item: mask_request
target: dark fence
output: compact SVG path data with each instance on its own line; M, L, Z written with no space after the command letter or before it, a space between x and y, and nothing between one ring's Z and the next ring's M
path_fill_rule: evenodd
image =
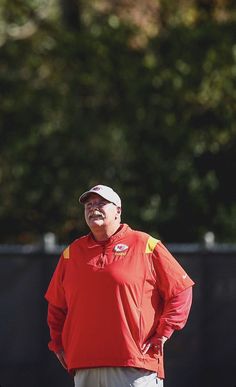
M166 378L165 387L214 387L218 386L229 387L236 387L236 246L214 246L209 250L197 245L168 245L170 250L184 267L196 283L194 290L194 300L189 320L184 330L175 333L165 347L166 367ZM73 386L73 380L62 368L52 353L48 351L47 346L49 335L46 320L47 305L43 297L58 258L60 247L50 253L28 246L21 248L14 247L10 248L1 247L0 252L1 277L0 286L0 311L1 315L0 348L0 387L66 387Z

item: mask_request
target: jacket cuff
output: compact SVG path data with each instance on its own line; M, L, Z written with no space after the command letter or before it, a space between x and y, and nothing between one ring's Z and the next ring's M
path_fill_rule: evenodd
M48 345L49 350L56 353L61 353L59 352L63 351L63 348L61 344L57 343L53 342L55 341L50 341Z
M158 337L164 336L168 338L169 339L173 333L174 331L175 330L171 327L167 325L164 327L158 327L157 334Z

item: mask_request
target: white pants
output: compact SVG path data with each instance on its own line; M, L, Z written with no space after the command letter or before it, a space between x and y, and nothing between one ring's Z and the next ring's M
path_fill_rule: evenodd
M138 368L128 367L102 367L98 368L81 369L77 370L74 379L75 387L163 387L163 379L157 378L157 374L154 372Z

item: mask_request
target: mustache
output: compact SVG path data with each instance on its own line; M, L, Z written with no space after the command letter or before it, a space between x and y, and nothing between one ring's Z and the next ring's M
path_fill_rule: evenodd
M103 213L98 210L96 210L92 211L91 213L89 213L88 217L90 218L98 216L102 217L104 220L105 217Z

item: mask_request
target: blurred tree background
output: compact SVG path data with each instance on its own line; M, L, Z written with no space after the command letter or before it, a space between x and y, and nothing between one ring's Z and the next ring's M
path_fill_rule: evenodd
M90 186L100 183L113 186L122 197L124 205L123 220L132 226L151 233L169 242L199 242L207 230L213 231L218 242L236 242L236 189L234 184L236 165L236 3L232 0L96 0L2 0L0 4L0 133L1 137L0 168L0 243L35 243L48 231L54 232L60 242L67 243L86 231L81 209L77 202L78 196Z

